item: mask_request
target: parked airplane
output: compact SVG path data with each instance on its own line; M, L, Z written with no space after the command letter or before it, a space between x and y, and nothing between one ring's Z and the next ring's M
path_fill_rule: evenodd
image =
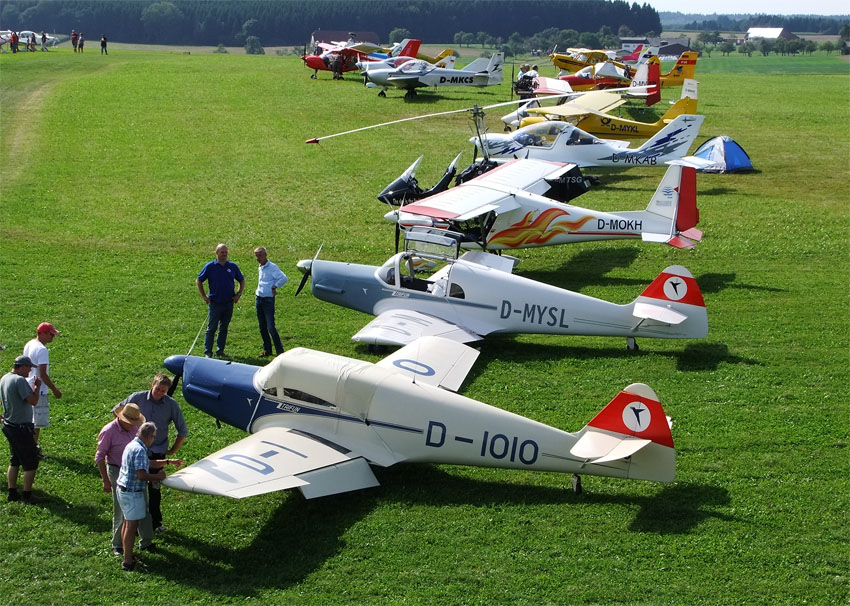
M584 68L572 75L564 76L560 78L569 84L574 91L597 90L622 86L629 83L633 79L634 70L627 66L618 66L610 62L605 62ZM696 52L688 51L681 55L672 69L666 74L660 76L661 86L681 86L685 79L693 79L698 56ZM652 57L647 63L661 65L658 57Z
M668 169L646 209L642 211L604 212L561 203L549 196L548 191L564 172L573 169L574 165L535 160L513 160L455 187L403 206L386 214L385 218L405 230L415 227L447 229L464 235L463 249L500 250L565 244L584 241L639 238L645 241L665 243L677 248L693 248L702 237L702 232L695 228L699 220L699 212L696 205L696 172L692 166L671 165Z
M671 338L704 338L708 331L705 303L694 277L682 266L669 266L630 304L618 305L512 274L516 259L471 250L456 259L462 235L438 230L412 231L406 233L406 250L393 256L380 267L315 259L298 261L298 268L305 274L298 291L312 277L312 293L319 299L376 316L351 339L372 345L404 346L423 336L437 336L464 343L479 340L490 334L552 334L626 337L628 349L637 349L636 337ZM427 279L417 277L415 263L423 258L439 269Z
M577 433L569 433L454 393L466 376L479 353L463 344L437 338L422 338L375 364L304 348L290 349L263 368L227 361L189 356L172 356L165 361L166 368L183 378L183 396L189 403L213 417L252 434L247 437L169 476L164 485L180 490L239 498L296 488L308 499L377 486L378 482L369 465L386 467L403 462L453 464L570 473L669 482L675 478L675 455L670 419L666 416L654 391L644 384L630 384ZM573 476L574 491L581 492L580 476Z
M488 157L496 161L516 158L529 158L574 163L581 167L596 166L612 166L628 168L634 166L663 166L665 162L679 159L686 155L691 144L698 135L704 116L687 114L678 116L645 143L637 148L631 149L627 141L600 139L566 122L550 121L530 125L509 134L499 133L489 133L470 138L471 142Z
M364 78L364 82L368 84L368 79L365 77L368 72L376 70L387 69L394 69L416 58L409 56L398 56L376 61L358 61L356 64ZM454 54L440 59L435 62L436 67L450 69L454 69L455 59Z
M549 56L554 65L562 70L573 73L600 63L612 63L618 67L622 68L628 63L641 64L658 54L658 47L652 47L646 48L642 45L630 54L620 55L617 51L593 50L582 48L569 48L566 53L558 53L554 52Z
M523 127L548 120L560 120L568 121L587 133L608 138L647 138L656 134L679 115L696 114L698 98L698 81L688 79L683 87L681 98L666 111L657 121L649 123L613 116L608 113L625 102L619 96L603 91L596 91L562 105L547 107L522 107L522 112L525 116L519 126ZM510 114L502 118L503 122L514 117Z
M504 60L504 53L499 52L493 54L490 59L479 58L460 70L441 68L422 60L410 61L395 69L371 70L364 75L370 83L382 87L379 96L385 96L388 85L407 90L405 97L416 96L416 88L435 86L472 86L483 87L501 83L503 79L502 71Z
M334 71L334 63L338 60L342 62L340 72L352 71L359 68L359 64L372 61L382 61L388 57L384 54L377 55L364 49L361 44L351 40L345 43L335 43L331 44L321 43L316 46L323 52L302 56L305 65L315 71L310 78L316 79L318 70L329 71ZM397 55L415 56L418 52L421 40L405 39L394 47L391 52Z

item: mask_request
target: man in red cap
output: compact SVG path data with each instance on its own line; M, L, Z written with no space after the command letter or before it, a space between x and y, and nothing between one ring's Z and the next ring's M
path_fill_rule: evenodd
M39 378L41 382L38 403L33 410L34 435L37 446L41 428L49 427L49 409L48 390L53 392L54 397L61 398L62 394L50 378L49 373L49 352L46 345L52 342L59 333L50 322L43 322L37 326L37 336L26 344L23 351L23 355L29 357L33 362L34 366L31 370L29 376L30 383L34 384L35 378ZM43 457L39 448L39 457Z

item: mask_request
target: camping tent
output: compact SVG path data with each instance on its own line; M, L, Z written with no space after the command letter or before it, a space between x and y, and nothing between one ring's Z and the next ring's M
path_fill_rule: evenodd
M699 169L702 172L718 172L723 173L753 170L753 166L748 155L740 145L728 136L719 136L708 140L695 151L694 156L712 163Z

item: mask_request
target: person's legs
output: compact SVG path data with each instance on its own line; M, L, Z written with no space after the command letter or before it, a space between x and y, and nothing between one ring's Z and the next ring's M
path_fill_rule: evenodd
M123 526L122 538L123 548L123 563L128 566L133 566L133 549L138 523L136 520L131 521L125 519Z
M154 530L162 525L161 499L162 497L161 486L159 482L148 482L148 497L147 510L151 519L151 525ZM149 460L161 460L165 458L165 453L150 453ZM151 536L153 535L153 530Z
M259 329L263 344L263 352L266 354L271 354L272 350L272 345L268 329L268 324L266 308L266 299L258 297L255 300L255 306Z
M265 306L265 314L267 325L267 330L273 340L276 354L280 355L284 351L279 334L276 328L275 315L275 299L273 298L269 300Z
M205 355L211 355L216 331L220 320L216 304L211 301L208 305L208 316L207 329L205 334L204 347L204 351Z
M112 537L111 542L113 549L119 548L123 548L123 540L122 536L123 522L123 516L120 505L118 501L118 488L117 484L120 468L116 465L107 465L107 472L112 488L112 500L113 504L112 517Z
M225 348L229 324L231 320L233 311L233 303L226 303L218 304L219 307L220 327L217 340L217 349L216 353L220 354L224 352Z

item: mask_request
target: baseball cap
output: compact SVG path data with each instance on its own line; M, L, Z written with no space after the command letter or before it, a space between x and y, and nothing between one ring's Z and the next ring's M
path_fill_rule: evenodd
M16 367L23 366L33 367L34 365L31 360L28 356L22 356L17 357L14 361L13 365Z
M38 325L37 329L37 333L50 333L54 335L60 334L58 330L56 330L52 324L48 322L43 322Z

